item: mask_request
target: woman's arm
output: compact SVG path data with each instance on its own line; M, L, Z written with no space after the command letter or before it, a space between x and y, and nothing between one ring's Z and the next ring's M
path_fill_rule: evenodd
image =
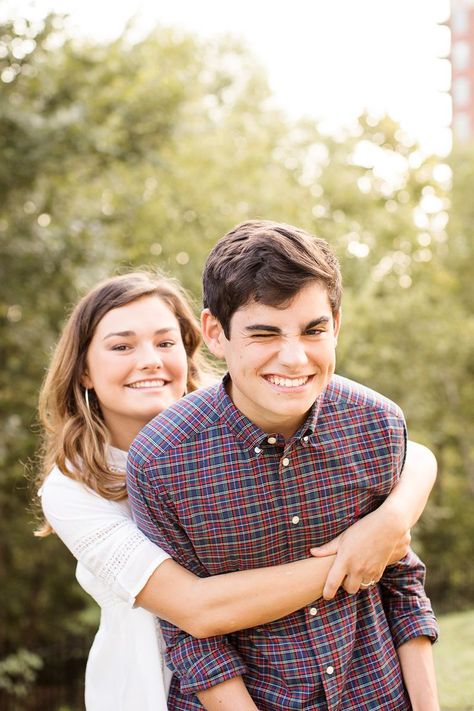
M321 597L326 577L334 557L318 559L311 558L277 566L230 573L203 578L198 577L171 560L164 561L154 572L136 599L136 603L198 638L224 634L270 622L289 614Z
M410 541L409 530L416 522L423 511L436 478L437 464L434 454L425 446L409 441L407 447L407 456L400 479L390 494L380 507L357 522L336 539L310 551L317 557L338 554L329 574L323 591L324 599L332 599L341 585L350 593L358 592L361 582L378 581L387 565L401 559L407 552Z
M137 603L195 636L204 637L227 633L269 622L289 614L320 597L324 587L324 598L333 598L342 583L347 592L358 592L361 583L379 579L387 565L395 562L406 555L410 541L409 529L421 515L436 477L436 460L429 448L409 441L405 465L400 480L387 499L377 510L360 520L334 541L316 550L332 558L320 557L319 562L326 561L326 567L311 567L311 559L280 566L202 578L197 578L171 560L163 562L137 597ZM175 589L173 600L164 591ZM337 552L337 559L331 556Z
M125 503L119 504L105 499L56 470L43 484L42 503L45 516L55 531L77 559L123 601L130 605L136 604L171 622L195 637L208 637L266 623L286 615L320 597L327 573L333 561L331 557L319 559L310 558L281 566L232 573L201 579L180 566L141 533L131 518Z
M437 471L437 461L432 451L424 445L408 440L406 458L400 479L390 494L379 509L380 517L389 516L393 523L397 522L397 528L402 534L407 532L418 520L423 512L436 479Z

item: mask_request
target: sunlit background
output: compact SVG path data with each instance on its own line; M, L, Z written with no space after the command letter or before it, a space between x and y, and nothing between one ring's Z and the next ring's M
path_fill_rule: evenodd
M126 23L132 18L138 34L145 32L155 23L184 28L208 37L228 32L242 38L266 69L276 100L292 116L307 115L316 118L324 130L335 131L339 126L350 124L364 109L376 114L389 113L429 152L448 153L451 143L449 125L451 120L449 52L451 35L445 23L449 16L449 0L292 0L242 0L232 3L215 0L167 0L121 0L117 3L88 0L39 0L33 4L22 0L9 0L5 7L19 11L26 7L28 16L43 16L46 10L70 13L70 26L75 33L108 40L121 33Z
M0 711L82 711L84 665L98 622L98 608L74 581L74 561L56 536L34 540L35 474L39 473L37 395L54 345L72 303L102 277L140 266L159 267L184 283L199 310L202 265L215 240L241 220L262 216L298 225L327 239L339 257L344 277L344 325L338 345L338 371L387 395L403 407L411 438L430 446L439 461L438 479L425 513L413 531L414 548L428 565L427 588L441 623L442 637L435 649L443 711L474 711L474 248L474 0L277 0L201 1L0 0L0 316L2 425L0 439Z

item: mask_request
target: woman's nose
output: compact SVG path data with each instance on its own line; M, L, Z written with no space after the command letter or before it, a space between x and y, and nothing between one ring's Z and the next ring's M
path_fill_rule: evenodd
M154 370L163 366L163 362L159 351L153 344L148 345L143 347L140 354L140 362L139 367L142 369Z

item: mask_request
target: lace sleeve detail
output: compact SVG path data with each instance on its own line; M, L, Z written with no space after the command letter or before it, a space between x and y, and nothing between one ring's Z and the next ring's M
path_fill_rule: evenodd
M75 545L74 555L79 559L87 557L87 551L92 551L102 544L119 536L120 543L112 548L109 556L100 561L94 572L107 586L112 586L120 576L122 572L126 570L132 556L137 553L140 547L147 547L148 539L133 525L131 526L129 521L118 521L97 530L78 540Z
M72 551L75 557L79 559L85 554L99 544L108 540L122 529L128 528L129 521L125 520L117 520L101 528L98 528L77 539L72 546Z
M55 471L44 484L42 495L43 511L55 531L71 551L77 560L123 601L133 606L137 594L142 589L153 572L169 555L153 543L140 531L131 517L127 502L114 502L104 499L75 481Z

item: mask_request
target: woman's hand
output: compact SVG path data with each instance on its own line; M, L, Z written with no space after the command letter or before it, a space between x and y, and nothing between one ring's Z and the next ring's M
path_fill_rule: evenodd
M407 442L407 455L400 479L387 498L380 507L355 523L339 536L326 544L311 550L312 556L319 557L336 554L336 558L325 583L323 594L324 599L332 599L341 585L349 594L354 594L362 587L367 587L377 582L381 577L386 566L395 563L407 554L411 538L410 529L417 521L423 510L436 478L437 466L436 458L428 448L412 441Z
M382 576L386 566L395 563L407 554L411 539L410 532L400 530L400 521L386 510L377 509L352 525L344 532L328 543L311 549L311 554L315 557L323 557L336 554L336 558L329 572L323 591L323 597L328 600L333 599L341 585L350 594L355 594L360 589L376 583Z

